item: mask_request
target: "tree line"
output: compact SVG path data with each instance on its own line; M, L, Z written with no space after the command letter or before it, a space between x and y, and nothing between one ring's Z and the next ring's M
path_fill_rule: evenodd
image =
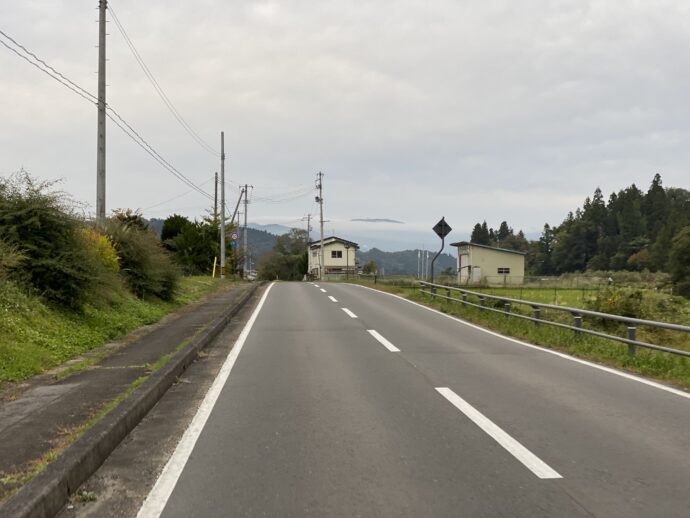
M561 224L554 226L545 223L539 240L529 241L521 230L516 234L505 220L496 231L488 227L486 222L476 224L471 235L471 242L526 252L528 273L534 275L558 275L571 272L628 270L637 271L668 272L682 293L690 296L690 191L680 188L664 188L660 174L656 174L645 193L634 184L610 195L607 201L600 189L596 188L592 196L585 199L583 206L568 214Z

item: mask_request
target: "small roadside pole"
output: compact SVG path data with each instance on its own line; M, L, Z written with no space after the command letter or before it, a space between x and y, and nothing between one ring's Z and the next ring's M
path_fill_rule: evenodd
M430 273L431 283L434 284L434 264L437 258L442 252L444 248L445 242L445 237L449 234L452 229L445 220L443 216L440 221L433 227L434 232L441 238L442 244L441 248L436 254L433 258L431 262ZM435 287L432 287L432 293L436 293Z

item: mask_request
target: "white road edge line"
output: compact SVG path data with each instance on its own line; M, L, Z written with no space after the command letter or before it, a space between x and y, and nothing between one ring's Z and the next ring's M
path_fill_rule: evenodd
M675 395L690 399L690 393L671 387L622 371L568 355L568 354L535 345L489 330L477 325L468 322L457 317L446 314L424 305L394 294L356 284L351 284L353 285L385 295L396 298L462 324L472 328L494 336L526 347L557 356L564 359L602 371L658 389L671 393Z
M368 330L369 333L379 342L391 352L400 352L400 350L384 337L379 333L375 330Z
M196 414L178 444L173 454L168 461L138 513L136 518L158 518L163 511L185 466L222 390L241 350L264 304L271 289L275 283L272 283L265 291L259 303L232 348L211 387L204 398Z
M332 296L328 296L328 297L332 302L336 302L336 303L338 302L337 299L336 299Z
M347 308L341 308L344 312L352 318L359 318L354 313Z
M556 479L563 478L559 473L554 470L488 418L450 389L445 387L438 387L434 390L438 392L500 445L511 454L540 479Z
M328 291L322 288L320 288L320 291L324 293L325 293L327 292Z

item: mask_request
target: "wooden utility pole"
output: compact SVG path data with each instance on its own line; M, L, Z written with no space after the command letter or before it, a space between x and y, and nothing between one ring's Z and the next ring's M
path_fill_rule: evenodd
M99 0L99 39L98 68L97 139L97 181L96 216L97 224L102 226L105 222L106 207L106 18L107 0Z

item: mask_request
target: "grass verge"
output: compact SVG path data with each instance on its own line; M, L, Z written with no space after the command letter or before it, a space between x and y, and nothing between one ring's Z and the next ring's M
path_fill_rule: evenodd
M546 325L536 325L531 322L497 313L486 311L441 299L433 299L429 296L420 294L417 289L389 284L377 284L367 281L356 281L357 284L396 294L408 299L476 324L499 333L572 355L676 385L682 388L690 389L690 361L686 358L665 353L638 348L637 353L634 357L628 356L626 345L614 341L586 335L576 336L573 332Z
M52 448L37 459L30 462L24 468L11 473L0 473L0 502L7 500L23 486L40 473L54 460L88 430L114 409L140 386L154 373L166 364L192 340L189 338L180 343L172 352L163 356L156 362L147 366L147 372L130 383L124 391L98 408L89 419L80 425L65 429L58 430L57 436L52 442Z
M136 328L156 322L169 313L227 285L229 281L214 280L204 276L182 278L175 301L167 302L156 299L141 300L125 291L116 294L108 303L100 304L94 303L85 305L79 313L46 304L40 297L28 294L12 283L0 281L0 383L21 381L59 365L77 356L123 336ZM87 368L99 358L85 360L69 367L70 373Z

